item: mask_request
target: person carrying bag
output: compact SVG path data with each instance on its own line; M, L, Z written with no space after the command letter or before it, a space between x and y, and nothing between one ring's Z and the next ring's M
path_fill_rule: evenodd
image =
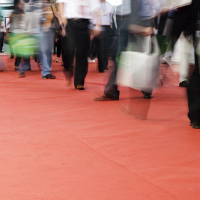
M160 53L156 37L154 36L143 37L143 36L136 35L132 40L130 39L128 46L127 51L122 52L120 58L118 71L117 76L117 84L128 87L143 91L144 92L150 92L154 89L153 88L157 87L157 81L159 77L159 70L160 62L159 55Z

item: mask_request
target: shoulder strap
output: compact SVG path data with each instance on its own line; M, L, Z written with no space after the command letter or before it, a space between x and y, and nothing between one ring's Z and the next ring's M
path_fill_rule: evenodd
M51 9L53 13L53 14L55 18L54 9L53 11L53 6L51 4Z

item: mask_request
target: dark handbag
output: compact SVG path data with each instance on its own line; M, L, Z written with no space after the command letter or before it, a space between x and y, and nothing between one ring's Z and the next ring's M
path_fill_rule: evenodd
M51 4L51 8L53 13L54 19L53 17L52 24L53 24L56 31L62 31L62 28L60 24L59 25L59 21L57 17L55 16L54 11L52 6Z

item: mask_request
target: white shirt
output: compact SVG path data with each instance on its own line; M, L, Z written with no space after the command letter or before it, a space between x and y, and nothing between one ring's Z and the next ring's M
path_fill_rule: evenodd
M109 2L105 1L106 2L100 2L100 25L110 25L110 23L112 23L113 8L111 4ZM94 18L94 24L96 24L96 18Z
M92 19L96 10L100 8L99 1L97 0L57 0L57 3L65 3L64 12L64 17L70 19L70 18L85 19Z
M116 14L119 15L127 15L131 14L131 0L122 0L122 5L118 6L117 9Z

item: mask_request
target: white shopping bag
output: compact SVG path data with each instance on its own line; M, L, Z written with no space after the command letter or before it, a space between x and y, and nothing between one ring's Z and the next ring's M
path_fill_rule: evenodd
M132 51L128 51L122 52L120 59L119 64L117 75L117 84L122 85L120 86L125 86L144 91L148 91L151 90L157 86L157 81L159 77L159 68L160 64L159 53L159 49L156 37L154 36L152 37L148 37L148 40L146 40L147 44L146 45L147 52L145 53L136 52ZM153 49L154 51L153 53L149 53L152 51L149 49Z

